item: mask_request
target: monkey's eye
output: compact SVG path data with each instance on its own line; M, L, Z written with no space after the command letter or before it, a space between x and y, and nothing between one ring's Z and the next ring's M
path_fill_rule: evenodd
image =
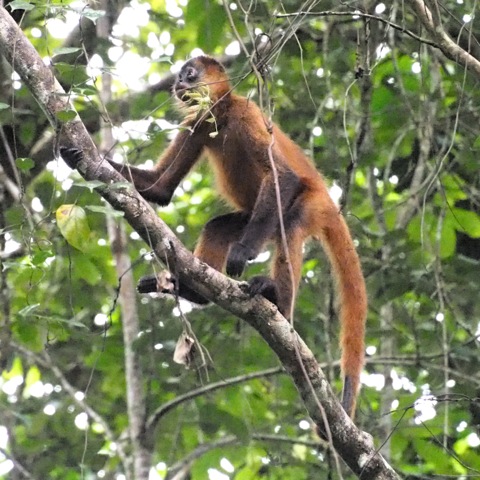
M198 73L195 68L191 67L189 67L185 73L185 77L188 82L193 82L197 80L198 74Z

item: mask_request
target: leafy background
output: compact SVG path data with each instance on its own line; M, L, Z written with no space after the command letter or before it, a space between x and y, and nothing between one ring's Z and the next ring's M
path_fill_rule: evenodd
M479 436L480 408L478 275L480 255L479 94L477 78L430 46L413 12L401 2L309 2L313 15L300 16L301 2L264 0L250 4L232 3L229 8L246 49L273 44L268 74L275 121L310 154L331 185L344 192L345 215L358 245L370 298L367 338L368 354L356 422L373 436L380 451L405 478L471 478L480 476ZM132 458L126 433L131 420L127 411L121 308L117 307L118 283L106 224L113 214L94 190L54 156L53 132L26 88L0 58L0 215L1 287L0 470L7 479L135 478L123 460ZM166 146L179 119L168 93L172 68L201 50L225 60L238 92L257 98L256 82L243 55L225 55L238 51L237 39L222 3L202 0L137 2L106 3L114 25L108 40L98 37L94 23L102 13L79 2L4 1L41 56L49 60L95 140L101 141L100 124L112 125L116 139L114 154L134 164L151 163ZM280 372L266 374L180 402L160 418L152 445L151 478L164 478L183 467L193 479L338 478L333 453L317 441L292 383ZM211 383L278 366L274 355L250 328L216 306L181 314L172 302L136 297L141 332L133 347L140 357L147 416L173 399ZM341 390L338 367L338 326L328 265L318 245L306 246L303 280L295 312L295 327L318 356L336 389ZM211 174L204 164L184 180L171 205L158 213L192 249L204 222L228 208L215 196ZM474 1L441 3L442 23L449 35L479 58ZM174 347L187 321L206 352L205 363L187 369L172 362ZM159 268L136 233L127 228L128 248L136 279ZM75 227L76 248L62 236L62 205L80 206L87 215ZM98 94L104 72L111 72L113 98L104 108ZM265 260L250 266L248 275L266 270ZM377 19L352 14L367 11Z

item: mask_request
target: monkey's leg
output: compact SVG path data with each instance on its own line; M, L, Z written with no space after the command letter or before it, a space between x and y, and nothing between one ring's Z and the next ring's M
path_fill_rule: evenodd
M236 212L216 217L211 220L205 225L194 252L195 256L217 270L223 272L225 265L227 256L231 245L240 239L249 220L249 216L243 213Z
M238 240L241 236L245 227L248 222L248 216L242 213L232 213L216 217L211 220L205 225L196 247L194 251L194 255L201 260L219 271L223 271L230 245ZM137 286L137 290L141 293L146 293L155 292L176 294L189 301L199 304L205 304L209 301L195 291L182 283L176 284L177 280L171 275L167 277L162 271L158 276L154 275L145 276L141 278Z
M286 236L288 255L285 250L282 239L277 237L275 247L275 255L273 260L272 277L258 276L254 277L249 281L250 285L250 291L253 295L259 293L276 305L281 313L288 319L290 318L296 294L300 281L303 256L303 248L304 234L298 226L287 232Z

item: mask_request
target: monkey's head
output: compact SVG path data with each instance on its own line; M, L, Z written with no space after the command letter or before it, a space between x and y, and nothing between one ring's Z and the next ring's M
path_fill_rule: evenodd
M211 57L207 56L200 56L187 61L183 66L177 76L173 89L174 93L181 102L190 104L195 103L200 103L203 97L208 96L211 102L216 102L229 92L230 88L229 79L224 68L218 61Z

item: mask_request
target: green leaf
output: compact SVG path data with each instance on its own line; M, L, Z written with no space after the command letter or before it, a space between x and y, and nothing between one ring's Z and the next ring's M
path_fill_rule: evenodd
M93 212L112 216L116 218L118 217L122 217L124 216L124 212L115 210L108 206L88 205L90 206L85 206L85 208Z
M262 465L260 460L258 460L256 465L249 465L242 467L241 468L235 476L235 480L252 480L258 478L259 478L258 473Z
M17 158L15 161L17 167L22 171L28 171L34 167L35 163L32 159L27 157L28 158Z
M34 366L30 367L25 377L25 385L28 387L32 385L41 380L41 375L40 371L37 366Z
M40 304L37 303L37 304L28 305L19 311L18 314L23 317L26 317L30 315L36 310L39 308Z
M93 181L78 182L74 182L73 185L83 188L87 188L92 192L95 188L106 185L104 183L98 180L91 180Z
M43 330L35 321L23 319L22 320L15 322L13 329L16 336L32 350L36 351L40 351L44 346L44 335L42 334Z
M427 439L420 438L412 440L414 445L416 454L423 458L427 464L432 462L432 459L435 459L435 468L437 471L448 472L452 472L451 467L451 458L449 455L445 455L445 452L437 445Z
M197 39L199 47L207 51L212 51L220 44L225 23L226 23L226 16L223 7L213 2L207 2L207 13L202 21L199 22L198 35Z
M440 247L440 255L442 259L447 258L451 256L455 253L456 241L456 231L452 226L450 222L444 222L442 227Z
M79 278L83 280L87 283L92 286L98 285L102 279L102 274L97 265L89 258L85 255L77 252L72 252L72 258L74 267L73 270L73 274L75 279Z
M0 103L0 110L6 109L10 107L11 106L5 103L1 102Z
M450 174L446 175L442 178L442 184L444 193L439 197L439 201L438 205L443 205L445 195L448 201L452 204L459 200L463 200L469 197L465 191L465 182L457 175Z
M57 224L63 236L69 244L81 251L85 251L87 249L90 232L86 214L82 208L75 205L61 205L56 212L56 216Z
M454 208L452 211L453 220L455 223L455 227L457 231L463 232L469 236L473 238L480 238L480 216L473 211L458 208Z
M235 435L240 439L245 440L249 438L249 431L243 419L213 405L207 404L199 408L199 411L201 420L202 428L205 432L212 433L216 432L221 425L227 430Z
M95 24L98 19L103 17L104 15L105 17L105 11L101 10L96 10L89 8L85 8L80 11L81 16L85 17L91 20L92 20Z
M239 417L230 414L230 413L223 411L222 422L225 428L236 436L243 441L247 441L249 437L250 433L248 428L245 422Z
M93 88L95 87L89 86L85 86L75 87L71 88L71 92L76 94L79 95L90 96L97 95L98 93L97 89Z
M15 0L8 4L8 6L11 10L12 11L19 9L20 10L24 10L29 11L35 8L35 6L29 2L24 0Z
M75 110L69 109L65 109L67 110L60 111L56 113L56 117L61 121L63 122L67 122L72 120L76 118L77 114Z
M54 50L54 55L71 54L69 53L81 52L81 49L77 47L62 47Z
M46 259L54 256L53 252L49 250L46 250L42 251L38 251L33 254L30 258L32 265L37 266L39 267L43 265Z
M185 13L185 20L191 22L189 21L194 21L205 15L205 3L201 0L190 0L187 5Z
M19 357L15 357L11 366L10 370L4 370L1 375L4 380L9 380L17 376L23 376L24 372L22 362L20 358Z
M90 77L87 75L85 66L79 65L71 65L67 63L63 62L56 62L54 65L60 79L60 80L68 83L74 86L79 84L83 86L84 82L86 82Z
M304 445L299 444L295 444L292 448L292 453L294 457L299 459L302 461L306 461L308 453L308 448Z
M187 5L185 16L186 21L197 27L197 43L199 47L205 51L212 52L220 44L224 27L226 22L226 16L223 7L215 2L204 2L204 0L190 0Z

